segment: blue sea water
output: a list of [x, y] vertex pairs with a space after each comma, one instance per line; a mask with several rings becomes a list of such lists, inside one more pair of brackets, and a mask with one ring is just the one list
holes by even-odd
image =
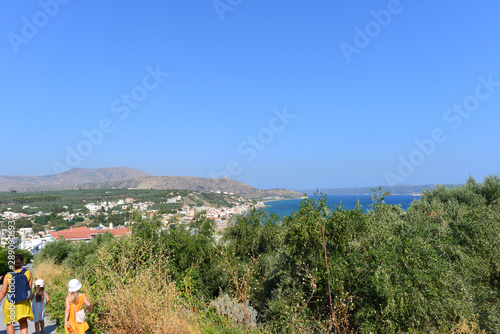
[[[334, 209], [341, 204], [347, 209], [351, 209], [355, 208], [358, 199], [363, 209], [367, 210], [372, 201], [369, 195], [328, 195], [327, 199], [327, 204], [333, 209]], [[294, 211], [298, 211], [301, 203], [303, 199], [291, 199], [289, 200], [285, 200], [265, 202], [266, 207], [262, 209], [268, 212], [276, 214], [280, 216], [288, 216]], [[402, 209], [406, 210], [413, 201], [420, 198], [419, 196], [407, 195], [392, 195], [385, 198], [385, 203], [393, 205], [401, 205]], [[310, 195], [309, 198], [314, 198], [314, 195]]]

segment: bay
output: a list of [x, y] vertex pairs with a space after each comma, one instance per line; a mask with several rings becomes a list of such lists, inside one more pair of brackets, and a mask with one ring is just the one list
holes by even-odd
[[[327, 200], [327, 205], [334, 209], [341, 204], [348, 210], [355, 208], [358, 199], [363, 209], [366, 211], [372, 202], [369, 195], [328, 195]], [[294, 211], [298, 211], [301, 203], [304, 199], [290, 199], [288, 200], [271, 201], [263, 203], [266, 205], [263, 209], [271, 214], [273, 213], [282, 216], [289, 216]], [[393, 205], [401, 205], [402, 209], [406, 210], [414, 200], [419, 199], [421, 196], [405, 195], [392, 195], [385, 198], [385, 203]], [[308, 198], [315, 198], [315, 195], [309, 195]]]

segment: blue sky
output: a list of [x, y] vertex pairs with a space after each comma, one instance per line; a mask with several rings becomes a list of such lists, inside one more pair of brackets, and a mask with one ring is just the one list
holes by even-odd
[[489, 0], [478, 2], [445, 0], [438, 3], [423, 0], [290, 2], [253, 0], [181, 1], [87, 1], [65, 0], [11, 1], [0, 2], [0, 141], [0, 175], [48, 175], [74, 167], [89, 168], [128, 166], [159, 175], [214, 177], [227, 176], [260, 188], [303, 188], [372, 186], [396, 184], [430, 184], [463, 183], [470, 174], [478, 180], [500, 172], [500, 26], [498, 1]]

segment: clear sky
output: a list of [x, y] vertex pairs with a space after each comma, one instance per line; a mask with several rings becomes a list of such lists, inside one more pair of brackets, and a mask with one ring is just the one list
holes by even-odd
[[395, 184], [440, 184], [465, 182], [469, 174], [481, 181], [487, 175], [500, 173], [500, 2], [495, 0], [473, 1], [384, 0], [380, 1], [324, 0], [312, 1], [216, 0], [197, 1], [165, 0], [125, 1], [63, 0], [17, 1], [0, 1], [0, 175], [47, 175], [73, 168], [132, 167], [158, 175], [213, 177], [226, 176], [260, 188], [305, 188], [373, 186]]

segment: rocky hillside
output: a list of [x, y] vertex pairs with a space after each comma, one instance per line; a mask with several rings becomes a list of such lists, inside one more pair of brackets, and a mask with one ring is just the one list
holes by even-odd
[[300, 198], [301, 194], [293, 191], [280, 189], [272, 190], [262, 190], [229, 178], [222, 178], [216, 179], [197, 177], [169, 176], [151, 176], [150, 173], [130, 168], [121, 167], [117, 168], [111, 168], [91, 169], [75, 168], [59, 174], [47, 176], [0, 176], [0, 191], [10, 191], [25, 192], [72, 189], [120, 189], [125, 188], [148, 189], [182, 189], [202, 191], [217, 191], [230, 193], [249, 198], [268, 198], [272, 197], [285, 198]]
[[0, 176], [0, 191], [10, 191], [14, 190], [20, 192], [55, 190], [70, 189], [77, 189], [80, 184], [84, 183], [95, 182], [95, 183], [121, 181], [137, 178], [137, 177], [150, 176], [150, 173], [135, 169], [124, 167], [118, 167], [116, 168], [103, 168], [95, 169], [75, 168], [58, 174], [46, 176]]
[[228, 178], [220, 178], [216, 179], [197, 177], [175, 176], [147, 176], [128, 180], [120, 181], [93, 183], [81, 184], [79, 188], [86, 189], [119, 188], [154, 189], [164, 190], [169, 189], [183, 189], [201, 191], [218, 191], [236, 194], [243, 197], [252, 198], [269, 198], [273, 197], [280, 198], [299, 198], [303, 195], [293, 191], [280, 189], [270, 190], [262, 190], [235, 180]]

